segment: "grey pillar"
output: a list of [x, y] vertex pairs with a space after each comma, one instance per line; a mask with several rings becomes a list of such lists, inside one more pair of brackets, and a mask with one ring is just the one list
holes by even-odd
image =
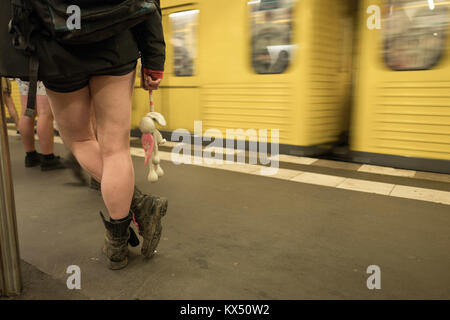
[[5, 112], [2, 96], [2, 89], [0, 84], [0, 149], [0, 296], [12, 296], [20, 294], [22, 287], [22, 283], [20, 267], [20, 259], [16, 219], [15, 205], [10, 162], [10, 158]]

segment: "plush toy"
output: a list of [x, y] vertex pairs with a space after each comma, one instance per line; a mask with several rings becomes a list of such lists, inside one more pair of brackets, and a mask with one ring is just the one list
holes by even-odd
[[166, 124], [165, 118], [159, 113], [155, 112], [149, 112], [146, 116], [142, 118], [139, 127], [142, 133], [141, 141], [146, 154], [145, 161], [145, 165], [149, 164], [149, 168], [148, 181], [152, 182], [156, 182], [159, 177], [163, 176], [164, 172], [160, 166], [160, 160], [158, 152], [158, 147], [167, 141], [163, 138], [161, 134], [156, 128], [155, 121], [161, 126], [165, 126]]
[[155, 120], [162, 126], [166, 125], [165, 118], [160, 113], [154, 112], [154, 104], [152, 92], [148, 85], [145, 75], [149, 76], [153, 80], [163, 79], [163, 71], [147, 69], [141, 65], [141, 87], [149, 91], [150, 111], [140, 122], [140, 129], [142, 133], [141, 141], [146, 154], [145, 159], [145, 165], [149, 164], [149, 168], [148, 181], [152, 182], [156, 182], [160, 176], [163, 176], [164, 172], [160, 166], [160, 159], [158, 153], [158, 147], [167, 141], [163, 138], [161, 134], [156, 128], [154, 120]]

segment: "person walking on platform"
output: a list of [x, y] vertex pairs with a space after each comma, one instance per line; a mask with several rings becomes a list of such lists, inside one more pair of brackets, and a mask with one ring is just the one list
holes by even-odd
[[25, 112], [27, 104], [29, 86], [28, 82], [17, 79], [19, 88], [22, 107], [22, 115], [19, 122], [19, 129], [26, 154], [25, 159], [25, 167], [32, 167], [40, 165], [42, 171], [46, 171], [66, 168], [60, 157], [54, 155], [54, 137], [53, 116], [46, 93], [44, 86], [42, 82], [38, 82], [36, 97], [37, 121], [36, 129], [42, 154], [37, 152], [35, 146], [35, 131], [34, 127], [35, 117], [26, 117]]
[[[35, 54], [29, 58], [30, 79], [38, 77], [44, 83], [61, 137], [83, 168], [95, 179], [101, 183], [101, 193], [109, 215], [109, 220], [100, 212], [107, 233], [103, 249], [110, 269], [122, 269], [128, 264], [128, 242], [130, 238], [130, 224], [132, 220], [136, 223], [140, 234], [143, 238], [141, 253], [148, 258], [152, 257], [159, 242], [162, 230], [161, 217], [166, 213], [168, 202], [166, 198], [143, 194], [134, 185], [134, 170], [130, 153], [130, 141], [131, 105], [137, 58], [142, 58], [145, 90], [157, 90], [163, 75], [165, 56], [165, 46], [159, 0], [141, 0], [119, 1], [83, 0], [33, 1], [31, 7], [28, 1], [0, 1], [0, 21], [4, 21], [1, 16], [3, 11], [14, 13], [11, 26], [14, 43], [9, 34], [0, 34], [0, 73], [8, 73], [8, 64], [1, 61], [5, 54], [16, 52], [25, 47]], [[24, 45], [22, 31], [32, 29], [34, 40], [31, 46]], [[93, 103], [96, 121], [97, 139], [91, 124], [90, 117], [91, 103]], [[2, 8], [4, 2], [16, 4], [21, 3], [22, 7]], [[37, 16], [38, 23], [29, 28], [26, 24]], [[77, 15], [66, 14], [76, 6]], [[2, 36], [10, 39], [2, 43]], [[9, 43], [18, 44], [13, 49]], [[27, 74], [23, 67], [20, 72]]]
[[12, 118], [14, 122], [16, 127], [17, 133], [19, 133], [19, 119], [15, 105], [11, 95], [12, 91], [10, 80], [2, 77], [1, 79], [2, 83], [2, 95], [3, 103], [7, 106], [10, 117]]

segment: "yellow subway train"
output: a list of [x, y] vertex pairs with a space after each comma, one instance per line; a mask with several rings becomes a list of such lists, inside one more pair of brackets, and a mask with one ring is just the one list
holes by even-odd
[[[333, 152], [349, 133], [348, 150], [342, 154], [342, 148], [334, 155], [347, 160], [411, 169], [450, 173], [450, 1], [442, 0], [213, 0], [187, 1], [183, 0], [161, 0], [167, 48], [167, 58], [165, 76], [162, 88], [155, 93], [156, 110], [166, 117], [169, 126], [162, 128], [167, 134], [182, 127], [193, 133], [195, 120], [202, 120], [202, 135], [210, 129], [220, 130], [225, 136], [226, 129], [242, 129], [250, 133], [242, 139], [258, 139], [249, 135], [259, 129], [279, 129], [280, 153], [304, 156], [315, 156]], [[143, 95], [136, 99], [133, 127], [137, 127], [139, 119], [148, 109], [148, 96]]]
[[[348, 112], [351, 93], [351, 65], [353, 17], [351, 7], [352, 1], [331, 0], [297, 1], [292, 0], [276, 1], [249, 1], [235, 0], [181, 1], [161, 0], [167, 52], [165, 76], [162, 87], [154, 94], [156, 109], [165, 116], [168, 124], [164, 130], [171, 131], [181, 128], [194, 132], [194, 121], [201, 120], [203, 133], [215, 129], [225, 133], [226, 129], [241, 129], [246, 132], [275, 128], [279, 130], [280, 151], [298, 155], [311, 155], [321, 153], [337, 141], [348, 126]], [[136, 109], [135, 125], [148, 108], [148, 101], [146, 97]], [[257, 139], [248, 135], [246, 139]]]

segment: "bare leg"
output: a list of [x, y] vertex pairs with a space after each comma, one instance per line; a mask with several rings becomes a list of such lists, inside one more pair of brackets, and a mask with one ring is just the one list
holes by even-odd
[[97, 138], [97, 128], [95, 114], [94, 104], [92, 100], [91, 105], [91, 122], [93, 129], [94, 132]]
[[[96, 120], [95, 116], [94, 103], [92, 99], [91, 101], [91, 107], [90, 111], [91, 121], [92, 128], [96, 138], [97, 140], [97, 133]], [[91, 188], [97, 190], [101, 190], [100, 180], [97, 180], [92, 177], [91, 176], [90, 187]]]
[[134, 169], [132, 164], [129, 146], [129, 139], [131, 116], [131, 108], [132, 86], [134, 78], [134, 71], [124, 76], [99, 76], [91, 78], [90, 84], [90, 88], [94, 104], [98, 140], [101, 151], [103, 163], [103, 174], [101, 182], [101, 190], [105, 204], [109, 211], [110, 216], [114, 219], [119, 219], [127, 216], [129, 212], [134, 188]]
[[11, 96], [6, 94], [3, 95], [5, 105], [7, 106], [9, 114], [15, 123], [16, 127], [16, 131], [19, 127], [19, 119], [14, 102]]
[[37, 124], [36, 128], [38, 137], [42, 152], [44, 155], [53, 154], [54, 148], [54, 139], [53, 120], [53, 116], [47, 96], [43, 95], [37, 95], [36, 100], [36, 106], [38, 117]]
[[26, 109], [27, 101], [27, 95], [21, 95], [22, 115], [19, 121], [19, 129], [24, 148], [26, 152], [30, 152], [35, 151], [34, 129], [34, 125], [35, 117], [32, 118], [24, 115]]
[[47, 94], [51, 102], [51, 106], [58, 126], [61, 137], [66, 145], [72, 152], [80, 164], [91, 176], [100, 181], [102, 176], [102, 159], [99, 145], [96, 139], [90, 124], [90, 112], [91, 98], [89, 88], [86, 87], [77, 91], [68, 93], [59, 93], [47, 89]]
[[[63, 140], [72, 151], [82, 167], [96, 179], [102, 183], [102, 193], [105, 204], [108, 209], [110, 217], [114, 219], [120, 219], [126, 217], [129, 212], [134, 186], [134, 173], [129, 150], [129, 136], [131, 113], [132, 80], [134, 79], [134, 72], [127, 75], [115, 77], [111, 76], [100, 76], [91, 78], [89, 87], [70, 93], [58, 93], [47, 89], [47, 93], [51, 101], [51, 105]], [[90, 119], [91, 98], [94, 103], [98, 134], [98, 143], [95, 137]]]

